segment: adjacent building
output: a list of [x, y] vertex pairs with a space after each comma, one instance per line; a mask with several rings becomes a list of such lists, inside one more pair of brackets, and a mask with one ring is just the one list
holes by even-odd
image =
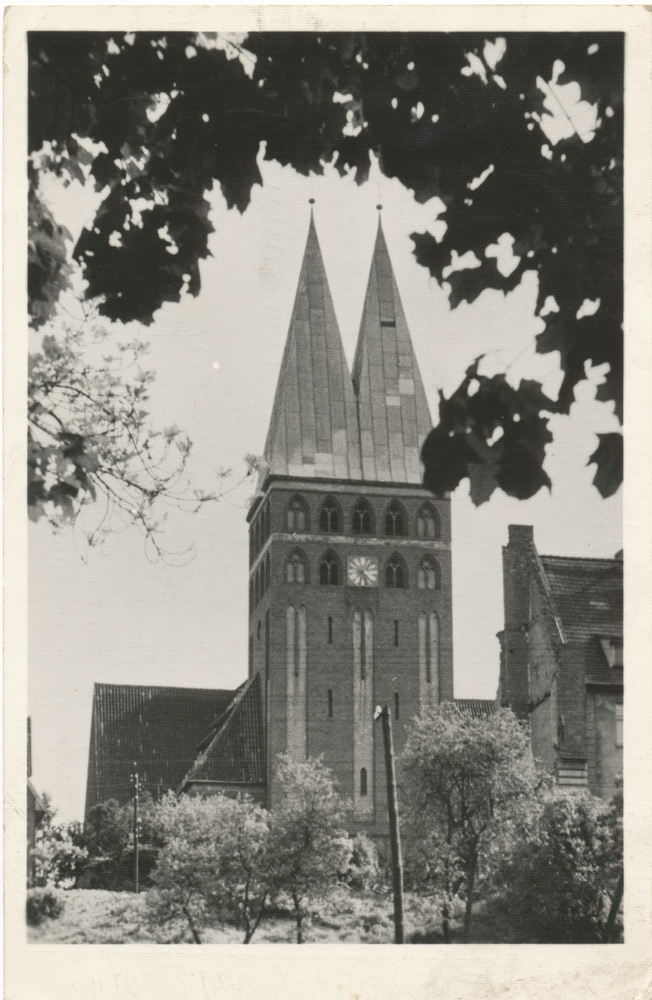
[[534, 759], [555, 776], [560, 786], [587, 787], [593, 794], [610, 799], [623, 766], [623, 562], [621, 552], [613, 560], [540, 555], [536, 549], [531, 525], [510, 525], [508, 545], [503, 548], [505, 627], [500, 634], [501, 656], [498, 702], [529, 722]]

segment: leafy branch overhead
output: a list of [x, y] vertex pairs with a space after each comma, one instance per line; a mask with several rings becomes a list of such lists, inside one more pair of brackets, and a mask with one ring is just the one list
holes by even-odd
[[167, 504], [192, 510], [217, 496], [188, 491], [186, 465], [191, 446], [185, 435], [175, 428], [154, 430], [146, 407], [153, 374], [138, 366], [147, 345], [137, 342], [121, 345], [115, 357], [101, 351], [107, 333], [96, 329], [93, 334], [68, 330], [61, 341], [50, 335], [43, 338], [42, 351], [29, 357], [28, 394], [28, 511], [31, 521], [46, 517], [55, 528], [74, 522], [85, 503], [102, 502], [102, 516], [87, 540], [91, 545], [102, 540], [109, 531], [118, 529], [129, 522], [137, 524], [154, 555], [162, 554], [157, 541], [159, 522], [158, 508]]
[[[516, 498], [530, 496], [549, 481], [541, 466], [550, 437], [545, 414], [570, 412], [575, 388], [591, 366], [609, 366], [597, 399], [611, 403], [622, 422], [623, 364], [623, 35], [619, 33], [530, 33], [488, 37], [482, 33], [257, 33], [218, 49], [213, 38], [186, 33], [121, 35], [69, 33], [30, 34], [30, 118], [31, 188], [36, 206], [39, 171], [52, 170], [64, 180], [89, 178], [104, 195], [92, 229], [84, 230], [73, 252], [88, 283], [86, 293], [109, 319], [149, 324], [164, 301], [178, 301], [183, 289], [200, 293], [199, 261], [209, 255], [211, 189], [217, 183], [228, 205], [245, 211], [254, 184], [262, 184], [257, 157], [264, 142], [264, 156], [303, 173], [322, 173], [327, 162], [365, 182], [374, 156], [385, 176], [398, 179], [422, 203], [437, 196], [446, 207], [435, 233], [413, 233], [415, 257], [448, 290], [451, 306], [474, 301], [487, 287], [511, 292], [529, 270], [538, 274], [537, 312], [546, 319], [536, 350], [558, 353], [564, 376], [557, 400], [546, 399], [531, 382], [511, 390], [504, 378], [474, 376], [480, 387], [475, 396], [468, 396], [469, 376], [442, 409], [442, 422], [424, 448], [427, 484], [438, 493], [469, 476], [475, 502], [483, 502], [497, 486]], [[67, 279], [62, 233], [36, 208], [31, 217], [30, 289], [32, 325], [44, 323]], [[598, 465], [594, 483], [604, 497], [618, 489], [622, 438], [604, 434], [590, 461]], [[495, 447], [495, 419], [483, 419], [483, 410], [507, 415], [501, 447]], [[447, 426], [453, 412], [464, 431]]]

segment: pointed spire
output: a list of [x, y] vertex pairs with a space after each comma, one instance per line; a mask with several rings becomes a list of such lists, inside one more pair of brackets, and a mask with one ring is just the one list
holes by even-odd
[[377, 234], [353, 369], [353, 382], [358, 402], [363, 479], [396, 483], [422, 483], [420, 449], [432, 425], [428, 404], [379, 217]]
[[309, 232], [279, 378], [265, 450], [266, 473], [304, 477], [344, 479], [362, 479], [355, 398], [329, 289], [311, 207]]

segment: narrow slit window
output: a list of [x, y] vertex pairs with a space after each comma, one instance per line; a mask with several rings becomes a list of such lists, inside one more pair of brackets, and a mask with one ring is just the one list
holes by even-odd
[[367, 770], [363, 767], [360, 772], [360, 795], [365, 797], [368, 793], [368, 789]]
[[399, 621], [394, 619], [394, 645], [397, 646], [399, 645]]
[[328, 717], [333, 717], [333, 693], [332, 689], [328, 689]]
[[400, 708], [399, 699], [399, 693], [395, 692], [394, 698], [395, 704], [395, 717], [398, 721], [399, 717]]
[[333, 618], [329, 616], [328, 619], [328, 644], [333, 644]]

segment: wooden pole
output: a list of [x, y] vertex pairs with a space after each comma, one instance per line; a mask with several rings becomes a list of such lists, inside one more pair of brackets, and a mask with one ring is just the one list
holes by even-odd
[[136, 769], [137, 765], [134, 761], [134, 858], [135, 880], [135, 893], [139, 894], [139, 777]]
[[395, 944], [404, 944], [403, 883], [403, 869], [401, 851], [398, 807], [397, 800], [394, 753], [391, 721], [391, 717], [388, 707], [376, 708], [375, 717], [381, 717], [383, 731], [387, 788], [388, 813], [392, 864], [392, 873], [394, 909]]

